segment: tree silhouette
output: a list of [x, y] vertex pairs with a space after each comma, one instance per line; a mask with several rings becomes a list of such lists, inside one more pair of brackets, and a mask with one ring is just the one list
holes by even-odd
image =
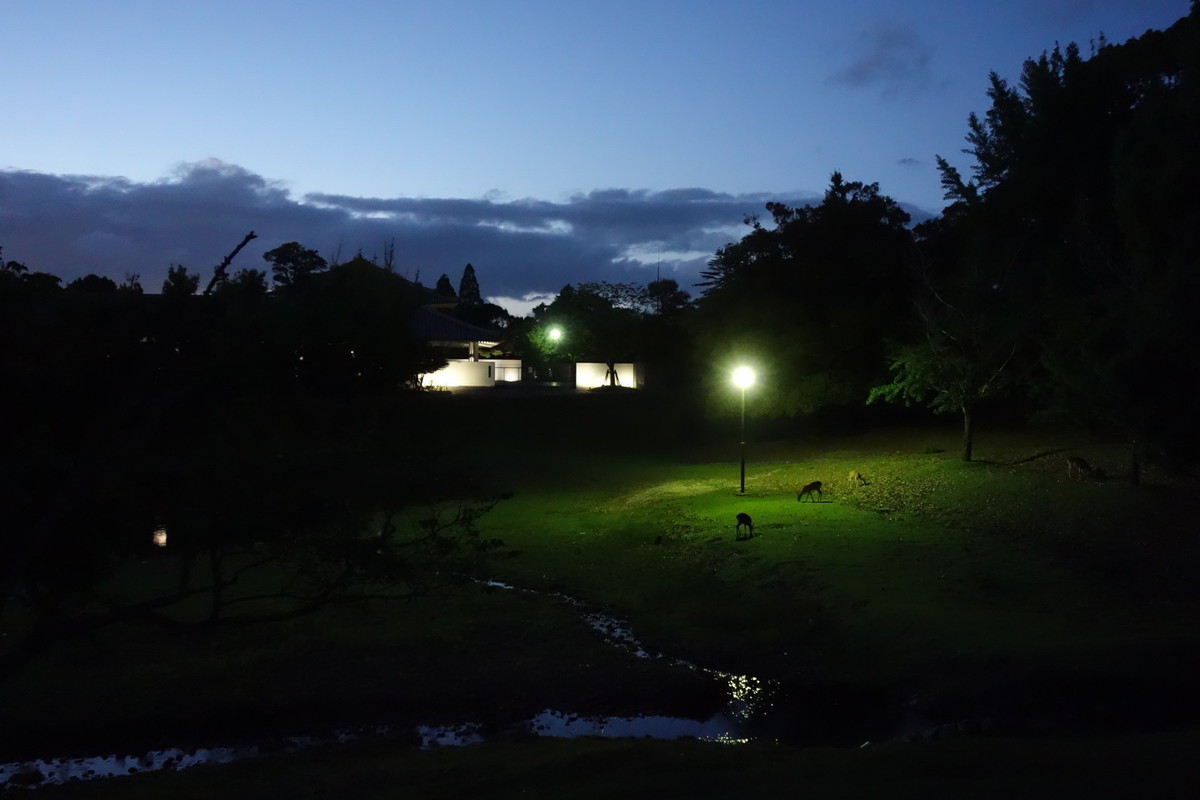
[[167, 277], [164, 281], [161, 292], [164, 297], [189, 297], [194, 295], [198, 290], [201, 275], [191, 273], [182, 265], [171, 265], [168, 269]]
[[317, 274], [326, 270], [328, 266], [327, 261], [315, 251], [304, 247], [293, 241], [279, 246], [263, 254], [263, 259], [271, 264], [272, 282], [277, 289], [285, 292], [303, 287]]
[[438, 294], [450, 297], [455, 297], [457, 296], [447, 275], [444, 272], [439, 278], [435, 286], [435, 290]]
[[461, 304], [469, 305], [476, 305], [482, 303], [479, 284], [476, 276], [474, 267], [469, 262], [465, 267], [459, 285], [458, 296]]
[[691, 303], [690, 293], [680, 289], [677, 281], [673, 279], [660, 279], [647, 284], [645, 291], [645, 301], [651, 312], [659, 316], [668, 316], [678, 314], [689, 307]]
[[111, 278], [89, 274], [69, 282], [64, 289], [73, 294], [90, 294], [94, 295], [113, 294], [117, 291], [117, 284]]
[[998, 389], [995, 370], [1016, 368], [1044, 413], [1126, 436], [1131, 444], [1130, 476], [1137, 480], [1142, 445], [1181, 457], [1200, 430], [1185, 401], [1200, 388], [1200, 356], [1176, 343], [1191, 340], [1189, 321], [1200, 298], [1192, 262], [1200, 220], [1190, 199], [1200, 167], [1194, 142], [1200, 126], [1196, 54], [1200, 49], [1200, 4], [1191, 13], [1164, 32], [1151, 31], [1122, 45], [1102, 45], [1086, 60], [1072, 44], [1027, 60], [1015, 88], [993, 74], [989, 77], [990, 110], [968, 118], [968, 142], [975, 161], [969, 182], [938, 158], [949, 204], [939, 224], [941, 252], [929, 260], [945, 313], [928, 304], [926, 335], [932, 347], [905, 350], [896, 379], [911, 389], [918, 376], [935, 377], [927, 361], [931, 352], [951, 353], [970, 362], [974, 385]]
[[141, 283], [139, 274], [135, 273], [126, 273], [125, 278], [118, 286], [118, 292], [129, 294], [139, 295], [144, 293], [144, 289]]
[[[835, 172], [821, 204], [799, 208], [768, 202], [771, 225], [749, 217], [750, 233], [718, 250], [702, 277], [703, 294], [691, 323], [699, 348], [718, 364], [753, 359], [764, 380], [756, 390], [755, 413], [777, 416], [810, 413], [824, 408], [857, 406], [886, 374], [886, 340], [911, 326], [915, 252], [907, 214], [875, 184], [846, 181]], [[723, 370], [715, 370], [710, 376], [710, 398], [729, 398]]]

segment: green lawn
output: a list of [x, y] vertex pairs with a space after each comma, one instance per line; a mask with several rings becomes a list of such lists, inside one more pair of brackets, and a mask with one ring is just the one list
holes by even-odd
[[[736, 465], [578, 459], [565, 465], [559, 478], [518, 493], [486, 519], [486, 528], [521, 554], [495, 564], [495, 576], [525, 586], [569, 590], [626, 617], [655, 650], [694, 657], [732, 669], [820, 680], [892, 681], [955, 660], [985, 664], [996, 659], [1056, 664], [1090, 660], [1087, 649], [1191, 635], [1190, 619], [1179, 607], [1195, 607], [1196, 538], [1188, 533], [1190, 484], [1152, 483], [1138, 487], [1115, 481], [1068, 482], [1061, 454], [1022, 459], [1065, 447], [1059, 441], [1009, 434], [993, 459], [968, 464], [899, 435], [864, 439], [852, 447], [823, 452], [811, 444], [769, 446], [765, 463], [751, 463], [745, 497], [737, 494]], [[742, 510], [754, 516], [757, 536], [745, 543], [734, 540], [734, 516]], [[796, 502], [795, 489], [816, 478], [827, 484], [821, 503]], [[844, 478], [852, 467], [863, 471], [871, 485], [851, 486]], [[1093, 460], [1121, 456], [1113, 447], [1097, 447]]]
[[[276, 796], [385, 797], [374, 785], [409, 775], [435, 798], [468, 788], [479, 796], [553, 796], [579, 771], [594, 775], [595, 797], [625, 781], [664, 793], [684, 775], [697, 784], [692, 796], [734, 796], [729, 774], [752, 770], [764, 794], [809, 775], [811, 796], [868, 796], [885, 784], [891, 797], [956, 787], [982, 797], [980, 780], [1007, 759], [1056, 781], [1085, 768], [1090, 752], [1126, 753], [1149, 772], [1196, 740], [1187, 732], [1126, 740], [1120, 730], [1163, 731], [1196, 717], [1170, 718], [1172, 693], [1190, 689], [1200, 653], [1200, 544], [1192, 528], [1197, 502], [1195, 483], [1148, 471], [1141, 487], [1113, 479], [1068, 482], [1063, 457], [1077, 452], [1118, 475], [1125, 455], [1119, 446], [1054, 433], [1017, 431], [979, 439], [974, 464], [955, 459], [955, 430], [757, 443], [750, 448], [745, 497], [737, 493], [737, 463], [699, 446], [660, 454], [609, 447], [588, 455], [550, 441], [509, 461], [489, 453], [494, 487], [514, 493], [482, 521], [483, 534], [506, 542], [482, 575], [537, 592], [513, 592], [471, 585], [415, 602], [345, 607], [289, 623], [192, 635], [121, 629], [53, 651], [6, 689], [0, 712], [0, 759], [206, 741], [258, 731], [303, 730], [312, 725], [481, 721], [495, 734], [547, 707], [580, 713], [659, 713], [703, 717], [720, 707], [722, 686], [663, 660], [637, 659], [603, 642], [554, 591], [628, 620], [647, 650], [775, 682], [798, 697], [843, 701], [851, 722], [862, 704], [912, 704], [936, 722], [1008, 713], [1059, 736], [1027, 742], [988, 739], [889, 746], [881, 753], [678, 743], [501, 741], [453, 752], [422, 754], [391, 748], [141, 779], [126, 795], [90, 787], [76, 796], [161, 796], [161, 792], [197, 797], [253, 785], [259, 772], [326, 789]], [[744, 510], [755, 518], [755, 538], [735, 542], [733, 517]], [[818, 478], [826, 484], [821, 503], [796, 502], [797, 487]], [[343, 792], [318, 775], [326, 758], [347, 777]], [[1085, 722], [1104, 739], [1061, 739]], [[871, 485], [853, 487], [845, 479], [851, 467], [863, 471]], [[860, 790], [834, 795], [849, 771]], [[1097, 787], [1116, 786], [1100, 768], [1092, 774]], [[482, 770], [478, 779], [459, 777], [456, 770]], [[641, 785], [626, 768], [641, 763]], [[1047, 764], [1044, 747], [1062, 757]]]

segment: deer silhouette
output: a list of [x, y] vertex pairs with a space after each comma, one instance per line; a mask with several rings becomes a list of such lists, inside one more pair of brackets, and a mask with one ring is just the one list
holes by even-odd
[[1094, 468], [1083, 458], [1079, 456], [1071, 456], [1066, 459], [1068, 474], [1068, 478], [1082, 479], [1083, 474], [1091, 475], [1095, 474]]
[[[735, 540], [750, 539], [753, 535], [753, 525], [752, 518], [747, 513], [738, 513], [736, 519]], [[743, 527], [747, 532], [743, 536]]]
[[822, 497], [822, 482], [818, 480], [810, 483], [804, 486], [797, 495], [797, 500], [800, 501], [807, 495], [812, 502], [816, 502], [813, 496], [814, 492], [818, 498]]

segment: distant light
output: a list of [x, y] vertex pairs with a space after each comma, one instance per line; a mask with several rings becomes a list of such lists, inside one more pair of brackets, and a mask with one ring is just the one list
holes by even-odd
[[167, 532], [165, 526], [158, 526], [153, 533], [153, 545], [160, 547], [165, 547], [167, 544]]
[[735, 369], [732, 376], [734, 385], [744, 390], [754, 384], [756, 376], [753, 368], [742, 366]]
[[563, 334], [562, 330], [559, 326], [554, 326], [549, 329], [548, 334], [549, 338], [554, 342], [558, 341], [562, 338]]

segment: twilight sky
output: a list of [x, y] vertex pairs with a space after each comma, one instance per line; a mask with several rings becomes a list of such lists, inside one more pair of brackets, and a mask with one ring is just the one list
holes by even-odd
[[592, 280], [648, 282], [660, 272], [688, 290], [716, 248], [743, 235], [742, 219], [773, 199], [798, 205], [819, 199], [834, 169], [850, 180], [873, 182], [917, 216], [937, 214], [943, 207], [935, 154], [968, 171], [963, 149], [967, 114], [986, 111], [989, 70], [1015, 82], [1024, 59], [1074, 40], [1086, 54], [1099, 33], [1114, 43], [1169, 25], [1188, 13], [1189, 0], [369, 0], [204, 0], [1, 0], [0, 5], [0, 110], [0, 241], [4, 257], [69, 280], [94, 271], [118, 280], [137, 272], [148, 291], [158, 291], [169, 265], [181, 263], [204, 278], [250, 229], [259, 235], [231, 267], [265, 269], [261, 252], [293, 239], [331, 259], [378, 255], [394, 240], [397, 270], [430, 286], [445, 272], [456, 285], [466, 262], [474, 264], [483, 293], [518, 314], [567, 283]]

